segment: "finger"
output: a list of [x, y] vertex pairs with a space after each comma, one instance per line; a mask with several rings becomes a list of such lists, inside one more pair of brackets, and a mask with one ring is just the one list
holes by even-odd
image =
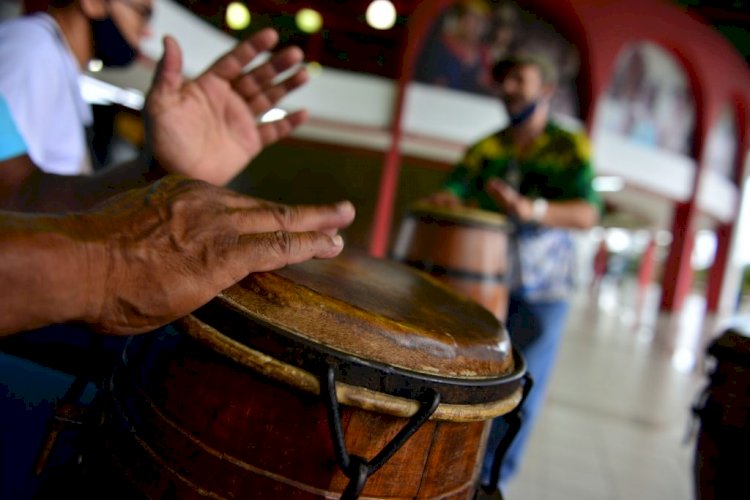
[[494, 200], [506, 204], [512, 200], [517, 194], [509, 185], [497, 178], [493, 178], [488, 181], [485, 190]]
[[343, 238], [337, 235], [332, 237], [320, 232], [312, 232], [292, 233], [281, 231], [252, 235], [247, 235], [241, 238], [239, 247], [248, 262], [246, 273], [268, 271], [315, 258], [331, 258], [337, 256], [344, 248]]
[[306, 83], [309, 79], [308, 73], [303, 69], [289, 78], [250, 97], [246, 98], [248, 105], [255, 116], [261, 116], [275, 105], [285, 96], [292, 91]]
[[461, 201], [456, 197], [451, 195], [447, 195], [443, 197], [443, 205], [449, 208], [453, 208], [457, 207], [461, 205]]
[[269, 204], [249, 210], [237, 210], [234, 214], [238, 229], [245, 232], [262, 233], [268, 233], [276, 231], [298, 232], [331, 230], [347, 226], [352, 222], [355, 216], [354, 206], [348, 200], [336, 204], [322, 205], [301, 205], [293, 206], [278, 204]]
[[182, 54], [180, 46], [174, 38], [170, 36], [165, 36], [163, 40], [164, 51], [155, 71], [151, 92], [158, 91], [166, 91], [175, 92], [179, 90], [183, 82], [182, 69]]
[[289, 114], [282, 119], [271, 122], [261, 124], [257, 130], [264, 147], [274, 143], [287, 136], [297, 127], [303, 123], [308, 119], [308, 114], [305, 109]]
[[237, 78], [233, 84], [234, 88], [245, 98], [251, 97], [260, 92], [265, 88], [271, 86], [276, 78], [298, 65], [302, 68], [301, 64], [304, 58], [304, 53], [297, 47], [288, 47], [275, 54], [266, 62], [249, 72]]
[[228, 81], [234, 80], [242, 75], [245, 66], [261, 53], [271, 50], [278, 43], [278, 35], [276, 31], [271, 28], [267, 28], [258, 32], [248, 39], [243, 41], [238, 44], [230, 51], [216, 61], [204, 74], [212, 74]]

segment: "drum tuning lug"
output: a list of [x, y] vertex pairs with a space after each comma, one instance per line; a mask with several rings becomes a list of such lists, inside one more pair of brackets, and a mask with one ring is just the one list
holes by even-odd
[[341, 498], [348, 500], [358, 498], [368, 478], [388, 461], [405, 443], [432, 415], [440, 404], [440, 394], [431, 388], [424, 392], [419, 410], [415, 413], [390, 442], [370, 461], [356, 455], [349, 455], [345, 445], [340, 415], [340, 411], [335, 389], [336, 371], [336, 366], [330, 364], [321, 380], [321, 395], [326, 406], [330, 431], [337, 462], [343, 473], [349, 478], [349, 482]]

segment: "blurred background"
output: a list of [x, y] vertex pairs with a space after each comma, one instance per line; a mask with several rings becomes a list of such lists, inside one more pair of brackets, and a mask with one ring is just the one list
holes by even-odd
[[[407, 204], [435, 189], [466, 146], [506, 122], [505, 110], [490, 94], [487, 67], [509, 51], [541, 51], [556, 63], [561, 82], [553, 106], [557, 120], [572, 128], [583, 127], [591, 134], [598, 187], [607, 202], [600, 229], [581, 235], [581, 274], [592, 273], [590, 261], [605, 240], [611, 277], [661, 285], [661, 310], [680, 311], [688, 292], [704, 294], [710, 313], [732, 312], [746, 304], [749, 253], [743, 205], [748, 147], [747, 131], [750, 42], [750, 9], [744, 1], [523, 1], [332, 1], [262, 0], [243, 3], [226, 0], [156, 0], [153, 36], [145, 42], [139, 64], [127, 70], [103, 70], [93, 64], [82, 90], [95, 107], [94, 151], [101, 166], [137, 153], [142, 141], [141, 109], [164, 33], [177, 37], [186, 56], [186, 74], [196, 75], [229, 45], [263, 27], [272, 25], [281, 33], [281, 45], [297, 45], [306, 51], [312, 82], [286, 99], [265, 119], [289, 109], [308, 108], [312, 119], [291, 139], [268, 150], [233, 185], [239, 190], [288, 202], [317, 202], [348, 197], [356, 203], [360, 214], [346, 235], [349, 243], [386, 256]], [[45, 7], [46, 0], [4, 1], [3, 16]], [[461, 77], [451, 74], [451, 65], [462, 67]]]
[[[266, 150], [231, 186], [245, 193], [289, 203], [316, 203], [350, 198], [359, 209], [356, 221], [344, 234], [348, 244], [387, 258], [408, 204], [436, 190], [466, 146], [507, 123], [506, 112], [488, 88], [491, 63], [513, 50], [542, 51], [556, 64], [561, 81], [552, 106], [556, 120], [568, 128], [583, 128], [591, 135], [597, 188], [605, 199], [605, 213], [598, 228], [579, 234], [580, 295], [551, 401], [545, 428], [535, 442], [537, 452], [515, 487], [519, 498], [688, 498], [691, 453], [678, 443], [687, 424], [691, 400], [703, 382], [703, 347], [729, 323], [750, 313], [750, 208], [747, 177], [750, 146], [750, 4], [743, 0], [520, 0], [516, 1], [382, 0], [263, 0], [240, 2], [225, 0], [155, 0], [153, 36], [144, 43], [138, 64], [126, 70], [105, 70], [94, 62], [81, 83], [85, 97], [95, 105], [94, 150], [100, 167], [138, 154], [143, 142], [142, 108], [165, 33], [175, 36], [183, 48], [186, 75], [196, 75], [232, 44], [267, 25], [280, 31], [282, 45], [298, 45], [306, 52], [311, 82], [262, 118], [270, 121], [289, 110], [307, 108], [312, 118], [290, 138]], [[586, 456], [610, 458], [589, 462], [586, 477], [609, 478], [603, 487], [556, 496], [572, 486], [549, 471], [570, 460], [544, 451], [556, 426], [574, 425], [572, 433], [592, 433], [592, 419], [623, 424], [621, 441], [602, 451], [602, 440], [593, 442]], [[611, 459], [613, 451], [629, 440], [650, 451], [654, 442], [675, 448], [657, 486], [648, 487], [649, 471], [623, 477], [620, 472], [644, 458], [628, 456], [629, 466]], [[584, 389], [594, 373], [576, 371], [581, 355], [592, 356], [594, 347], [604, 353], [597, 367], [612, 376], [612, 353], [629, 354], [621, 378], [612, 378], [610, 388]], [[9, 17], [44, 8], [45, 0], [3, 1], [0, 16]], [[627, 377], [653, 375], [645, 384], [625, 388], [634, 403], [622, 409], [617, 388]], [[628, 491], [627, 480], [638, 481], [644, 490]]]

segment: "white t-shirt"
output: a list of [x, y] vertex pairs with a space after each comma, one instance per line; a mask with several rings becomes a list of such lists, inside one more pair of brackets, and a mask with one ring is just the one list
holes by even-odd
[[80, 69], [52, 16], [43, 13], [13, 19], [0, 23], [0, 94], [5, 98], [14, 121], [28, 149], [29, 156], [43, 170], [50, 173], [69, 175], [91, 173], [91, 166], [84, 128], [93, 122], [91, 109], [81, 95], [79, 83]]

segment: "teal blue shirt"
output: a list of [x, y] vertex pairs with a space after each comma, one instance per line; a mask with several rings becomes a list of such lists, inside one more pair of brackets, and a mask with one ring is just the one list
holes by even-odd
[[0, 96], [0, 161], [16, 157], [26, 153], [27, 149], [25, 144], [15, 125], [4, 97]]

